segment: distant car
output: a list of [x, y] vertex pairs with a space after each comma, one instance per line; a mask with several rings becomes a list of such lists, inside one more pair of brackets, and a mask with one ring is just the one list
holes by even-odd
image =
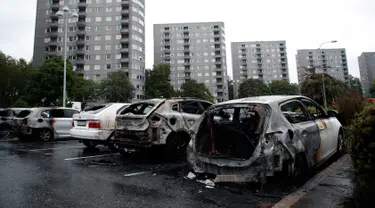
[[152, 99], [134, 103], [119, 113], [116, 118], [116, 128], [114, 136], [111, 141], [119, 149], [122, 154], [126, 152], [122, 150], [128, 150], [135, 151], [156, 146], [165, 146], [168, 152], [180, 154], [181, 152], [185, 152], [186, 147], [190, 140], [189, 129], [199, 118], [207, 108], [211, 106], [212, 103], [202, 100], [190, 98], [172, 98], [170, 99]]
[[267, 176], [273, 176], [276, 172], [284, 173], [292, 178], [298, 177], [306, 173], [311, 168], [318, 166], [337, 152], [341, 152], [343, 147], [344, 135], [343, 127], [336, 118], [337, 112], [333, 111], [327, 112], [310, 98], [302, 96], [266, 96], [240, 99], [217, 104], [209, 108], [190, 130], [192, 138], [187, 149], [187, 160], [196, 173], [206, 173], [216, 175], [215, 182], [264, 182]]
[[86, 109], [82, 112], [73, 116], [73, 127], [70, 131], [71, 136], [76, 139], [83, 143], [86, 147], [92, 148], [100, 144], [108, 146], [108, 140], [113, 134], [115, 127], [115, 119], [118, 111], [123, 110], [131, 104], [123, 103], [111, 103], [109, 104], [97, 105]]
[[14, 118], [13, 123], [13, 135], [21, 139], [25, 139], [36, 138], [46, 142], [51, 141], [55, 139], [70, 138], [71, 137], [70, 132], [71, 126], [72, 128], [73, 115], [79, 113], [79, 111], [70, 108], [50, 107], [44, 108], [33, 108], [26, 110], [22, 111]]
[[13, 119], [17, 114], [23, 110], [27, 109], [25, 108], [9, 108], [5, 109], [0, 109], [0, 138], [4, 138], [9, 136], [11, 132], [12, 128]]

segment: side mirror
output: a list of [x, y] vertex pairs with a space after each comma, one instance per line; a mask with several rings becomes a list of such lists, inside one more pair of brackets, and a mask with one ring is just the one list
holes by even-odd
[[338, 117], [338, 112], [335, 110], [328, 110], [327, 113], [329, 117]]
[[43, 118], [49, 118], [49, 114], [45, 112], [42, 112], [41, 115]]

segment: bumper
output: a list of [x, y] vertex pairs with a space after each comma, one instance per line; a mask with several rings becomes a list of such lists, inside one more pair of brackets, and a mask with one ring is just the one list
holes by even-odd
[[74, 139], [85, 140], [92, 140], [105, 141], [109, 138], [113, 131], [113, 130], [99, 130], [89, 129], [91, 130], [83, 129], [78, 129], [74, 128], [70, 130], [71, 137]]
[[128, 131], [116, 130], [115, 135], [111, 141], [111, 143], [114, 143], [119, 145], [123, 147], [142, 148], [148, 148], [154, 145], [151, 138], [150, 137], [147, 130], [145, 131]]
[[[191, 168], [197, 173], [206, 173], [216, 175], [215, 182], [265, 182], [267, 176], [274, 176], [275, 170], [272, 165], [272, 160], [267, 157], [253, 157], [246, 161], [239, 161], [227, 159], [219, 159], [211, 158], [200, 156], [189, 147], [187, 150], [187, 160]], [[239, 166], [240, 163], [250, 163], [249, 165]]]

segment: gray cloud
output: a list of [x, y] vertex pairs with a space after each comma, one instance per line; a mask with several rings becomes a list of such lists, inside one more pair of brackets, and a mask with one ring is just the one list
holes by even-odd
[[[146, 53], [147, 67], [151, 68], [153, 64], [153, 24], [160, 23], [214, 21], [225, 21], [228, 56], [228, 64], [229, 74], [231, 74], [230, 42], [235, 41], [280, 40], [287, 40], [289, 64], [291, 81], [296, 82], [297, 78], [296, 71], [295, 55], [297, 49], [312, 48], [317, 48], [322, 42], [330, 40], [338, 40], [338, 43], [325, 45], [326, 48], [346, 48], [347, 52], [350, 72], [355, 76], [359, 76], [357, 57], [364, 51], [375, 51], [375, 30], [373, 26], [375, 2], [370, 0], [317, 0], [313, 1], [301, 0], [265, 0], [261, 1], [247, 0], [231, 0], [230, 4], [217, 0], [146, 0]], [[0, 34], [0, 50], [10, 55], [32, 59], [36, 4], [36, 1], [26, 0], [7, 1], [0, 14], [0, 26], [4, 32]]]

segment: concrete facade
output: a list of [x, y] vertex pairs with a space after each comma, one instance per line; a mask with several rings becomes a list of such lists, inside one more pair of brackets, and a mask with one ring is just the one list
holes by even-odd
[[99, 81], [107, 77], [107, 73], [119, 70], [127, 72], [131, 81], [136, 89], [136, 93], [135, 100], [144, 99], [145, 88], [145, 0], [38, 0], [37, 5], [34, 51], [33, 62], [34, 66], [39, 66], [47, 59], [51, 57], [64, 55], [64, 17], [58, 17], [55, 13], [67, 5], [72, 12], [78, 12], [78, 18], [72, 18], [70, 12], [68, 22], [68, 48], [67, 57], [73, 63], [74, 71], [86, 79]]
[[359, 67], [360, 71], [360, 76], [363, 93], [367, 98], [369, 95], [369, 89], [371, 88], [375, 75], [375, 52], [364, 52], [358, 58]]
[[325, 73], [329, 75], [338, 80], [348, 83], [349, 81], [349, 73], [347, 62], [346, 50], [343, 48], [336, 49], [307, 49], [297, 50], [297, 55], [296, 55], [298, 78], [299, 84], [303, 83], [304, 79], [309, 74], [307, 68], [316, 67], [316, 73]]
[[226, 57], [225, 31], [223, 22], [206, 22], [202, 23], [189, 23], [167, 24], [158, 24], [154, 25], [154, 64], [159, 64], [163, 63], [170, 64], [171, 68], [171, 83], [175, 90], [179, 90], [182, 84], [189, 79], [193, 79], [205, 84], [211, 92], [217, 102], [228, 100], [227, 68]]

